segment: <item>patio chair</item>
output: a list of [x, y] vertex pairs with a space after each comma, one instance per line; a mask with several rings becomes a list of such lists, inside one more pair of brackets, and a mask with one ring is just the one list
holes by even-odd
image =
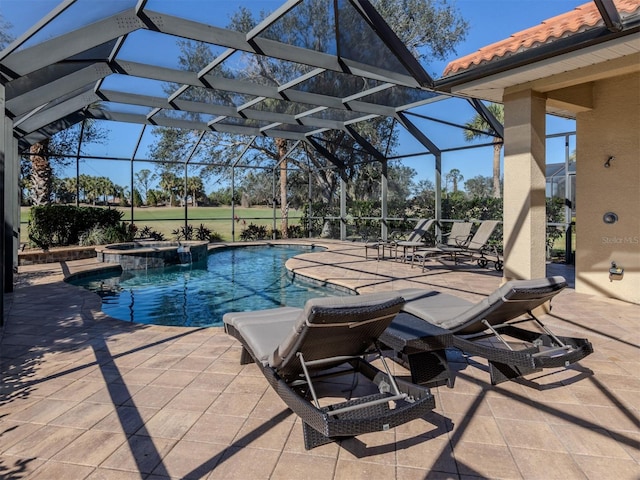
[[[468, 354], [482, 357], [488, 360], [492, 385], [546, 368], [565, 367], [580, 360], [593, 352], [593, 347], [587, 339], [560, 336], [553, 333], [538, 319], [533, 310], [549, 301], [567, 285], [565, 278], [557, 276], [533, 280], [515, 280], [507, 282], [484, 299], [476, 304], [452, 295], [418, 289], [408, 289], [396, 291], [406, 299], [403, 311], [438, 327], [453, 332], [453, 346]], [[537, 328], [533, 331], [516, 326], [524, 322], [532, 322]]]
[[500, 222], [495, 220], [483, 220], [473, 235], [474, 236], [467, 236], [465, 241], [464, 236], [458, 235], [457, 239], [444, 245], [418, 252], [419, 258], [422, 262], [423, 271], [427, 260], [425, 259], [436, 256], [449, 256], [453, 258], [454, 264], [457, 264], [459, 257], [469, 257], [473, 260], [476, 259], [479, 266], [485, 268], [491, 260], [496, 270], [502, 270], [503, 264], [496, 247], [488, 245], [488, 242]]
[[412, 254], [420, 247], [426, 247], [426, 241], [425, 237], [428, 232], [436, 221], [435, 219], [423, 219], [418, 221], [413, 230], [407, 235], [402, 236], [402, 234], [395, 239], [391, 241], [391, 245], [390, 247], [395, 249], [395, 258], [398, 259], [398, 251], [400, 247], [403, 250], [401, 259], [405, 262], [407, 258], [407, 250], [411, 250]]
[[415, 261], [421, 262], [423, 267], [427, 257], [437, 255], [442, 253], [442, 249], [447, 248], [458, 248], [466, 244], [471, 237], [472, 222], [463, 221], [463, 222], [453, 222], [449, 232], [441, 235], [446, 240], [435, 245], [435, 246], [423, 248], [418, 248], [414, 250], [412, 258], [412, 267]]
[[[377, 250], [377, 259], [384, 258], [384, 250], [388, 249], [390, 253], [394, 250], [394, 258], [398, 259], [398, 249], [403, 248], [403, 253], [402, 260], [406, 260], [407, 249], [414, 251], [418, 248], [426, 246], [425, 241], [425, 237], [428, 232], [436, 221], [435, 219], [421, 219], [416, 224], [413, 230], [409, 232], [394, 231], [390, 233], [388, 242], [380, 239], [375, 242], [370, 242], [365, 244], [365, 258], [368, 259], [368, 250], [374, 248]], [[380, 249], [382, 249], [382, 255], [380, 255]]]
[[[395, 378], [389, 372], [387, 365], [376, 346], [379, 335], [385, 330], [402, 307], [404, 300], [396, 293], [378, 293], [355, 296], [318, 298], [307, 301], [304, 308], [284, 307], [254, 312], [226, 313], [223, 318], [225, 331], [239, 340], [242, 348], [241, 364], [255, 362], [274, 389], [291, 410], [301, 418], [306, 449], [365, 433], [385, 430], [423, 416], [435, 407], [435, 401], [428, 388]], [[346, 400], [331, 405], [327, 397], [344, 396], [345, 383], [338, 384], [338, 391], [322, 379], [351, 374], [349, 394]], [[353, 389], [365, 377], [376, 390], [369, 389], [361, 396]], [[370, 363], [372, 353], [376, 354], [386, 371], [381, 371]]]

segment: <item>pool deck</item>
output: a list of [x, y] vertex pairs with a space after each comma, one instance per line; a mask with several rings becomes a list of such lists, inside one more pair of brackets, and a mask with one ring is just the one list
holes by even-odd
[[[455, 355], [455, 388], [433, 387], [437, 409], [423, 418], [385, 432], [370, 434], [304, 451], [301, 422], [269, 387], [255, 365], [240, 366], [240, 345], [220, 328], [193, 328], [134, 325], [102, 315], [99, 296], [62, 282], [64, 276], [99, 266], [94, 259], [21, 267], [12, 293], [5, 295], [5, 324], [0, 345], [0, 477], [10, 479], [191, 479], [399, 479], [640, 479], [640, 306], [576, 293], [569, 287], [554, 300], [552, 313], [543, 319], [557, 334], [590, 338], [596, 352], [566, 369], [553, 369], [495, 386], [490, 384], [486, 361]], [[432, 262], [425, 271], [402, 262], [365, 260], [365, 248], [359, 243], [317, 242], [329, 245], [329, 250], [300, 256], [286, 264], [294, 273], [341, 285], [362, 292], [418, 287], [442, 291], [477, 301], [500, 285], [500, 273], [472, 266]], [[562, 274], [572, 281], [572, 269], [561, 265], [549, 265], [549, 274]]]

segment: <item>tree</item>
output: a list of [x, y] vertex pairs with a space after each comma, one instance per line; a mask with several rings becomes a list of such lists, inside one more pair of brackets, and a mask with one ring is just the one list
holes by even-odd
[[446, 189], [448, 192], [448, 186], [450, 182], [452, 185], [452, 193], [454, 194], [458, 192], [458, 183], [462, 181], [464, 178], [459, 169], [452, 169], [447, 173], [445, 178], [447, 187]]
[[472, 197], [479, 197], [479, 198], [492, 196], [493, 181], [491, 177], [485, 176], [476, 176], [464, 182], [466, 192]]
[[[483, 116], [478, 113], [476, 113], [472, 120], [465, 124], [464, 137], [466, 141], [471, 141], [478, 138], [487, 137], [492, 138], [494, 152], [493, 157], [493, 198], [501, 198], [500, 177], [501, 179], [500, 166], [500, 158], [502, 146], [502, 140], [495, 132]], [[499, 122], [504, 123], [504, 105], [492, 103], [487, 108]], [[493, 132], [494, 134], [488, 133]]]
[[85, 177], [83, 180], [85, 193], [89, 201], [95, 206], [99, 197], [101, 193], [101, 187], [97, 177], [89, 176], [85, 175]]
[[[197, 206], [199, 198], [205, 197], [204, 186], [202, 179], [199, 177], [193, 176], [189, 176], [187, 180], [187, 196], [191, 195], [192, 206]], [[188, 200], [185, 198], [185, 202]]]
[[147, 191], [146, 204], [150, 206], [157, 206], [159, 202], [161, 199], [161, 193], [155, 189], [151, 189]]
[[[21, 167], [21, 171], [28, 172], [30, 176], [30, 197], [34, 205], [41, 205], [50, 203], [52, 199], [54, 171], [55, 168], [69, 165], [71, 161], [75, 161], [75, 155], [80, 138], [81, 126], [78, 124], [61, 131], [50, 138], [31, 145], [28, 156], [23, 157], [23, 162], [29, 162], [29, 166]], [[82, 133], [81, 154], [86, 153], [86, 147], [91, 144], [104, 143], [108, 132], [91, 119], [86, 119]]]
[[34, 144], [30, 146], [29, 154], [31, 161], [31, 197], [33, 205], [37, 206], [51, 203], [53, 187], [53, 171], [49, 159], [49, 149], [50, 141], [46, 139]]
[[138, 186], [142, 191], [145, 202], [148, 201], [148, 193], [151, 187], [152, 182], [155, 181], [156, 175], [152, 173], [152, 171], [148, 169], [143, 169], [138, 172], [135, 175]]
[[289, 204], [287, 200], [287, 170], [288, 162], [286, 157], [287, 151], [287, 142], [285, 139], [277, 138], [275, 140], [278, 158], [280, 163], [280, 177], [281, 225], [280, 231], [281, 233], [281, 238], [285, 239], [288, 238], [288, 218]]
[[[271, 171], [262, 169], [256, 171], [254, 170], [250, 171], [244, 176], [240, 185], [240, 190], [244, 191], [248, 196], [251, 203], [261, 205], [270, 205], [273, 200], [273, 187]], [[222, 192], [220, 192], [218, 198], [221, 198], [218, 202], [222, 203]], [[230, 192], [223, 192], [230, 196]]]
[[[244, 165], [273, 167], [279, 162], [280, 197], [283, 220], [282, 231], [286, 229], [286, 209], [291, 196], [287, 194], [287, 182], [292, 165], [308, 172], [317, 188], [317, 198], [329, 204], [335, 200], [341, 177], [348, 181], [357, 177], [359, 171], [374, 158], [362, 149], [349, 134], [339, 130], [329, 130], [313, 136], [328, 152], [338, 158], [345, 166], [344, 172], [337, 172], [330, 162], [312, 149], [297, 149], [284, 159], [288, 145], [284, 140], [267, 137], [251, 138], [208, 131], [202, 141], [200, 151], [201, 158], [210, 161], [212, 165], [201, 170], [201, 176], [215, 174], [224, 177], [230, 174], [230, 166], [239, 158], [239, 154], [250, 144], [250, 149], [242, 158]], [[456, 9], [446, 0], [374, 0], [374, 5], [415, 55], [426, 61], [435, 58], [443, 60], [464, 37], [467, 26]], [[270, 26], [268, 36], [282, 42], [322, 52], [331, 52], [335, 49], [336, 39], [333, 26], [334, 15], [331, 9], [337, 3], [324, 0], [308, 0], [297, 5], [292, 14], [286, 14]], [[278, 61], [259, 55], [238, 53], [232, 62], [222, 62], [211, 71], [212, 75], [278, 87], [308, 71], [305, 67], [294, 62]], [[337, 74], [315, 75], [304, 83], [304, 88], [311, 92], [345, 92], [356, 93], [376, 86], [376, 82], [370, 79]], [[159, 140], [150, 157], [167, 162], [185, 158], [196, 136], [196, 132], [176, 132], [171, 129], [157, 129]], [[382, 151], [392, 152], [398, 141], [391, 119], [380, 118], [352, 125], [372, 145]], [[181, 50], [180, 64], [186, 70], [198, 72], [214, 60], [215, 55], [205, 44], [180, 40], [178, 44]], [[238, 105], [254, 98], [220, 90], [192, 87], [182, 93], [180, 98], [189, 101], [202, 101], [213, 104]], [[264, 12], [257, 15], [242, 7], [231, 18], [229, 28], [235, 31], [248, 32], [267, 16]], [[349, 35], [353, 49], [362, 44], [353, 38], [364, 33], [364, 29], [354, 22], [363, 20], [356, 15], [349, 16], [349, 8], [341, 9], [343, 26], [338, 34]], [[260, 102], [264, 109], [295, 115], [298, 105], [285, 100], [265, 99]], [[358, 51], [362, 55], [380, 56], [383, 49], [370, 48]], [[172, 95], [180, 85], [167, 85], [166, 92]], [[261, 124], [245, 118], [242, 123], [251, 126]], [[196, 119], [200, 116], [195, 113], [184, 113], [187, 117]], [[348, 28], [350, 22], [354, 24], [354, 28]]]
[[175, 199], [179, 196], [182, 190], [183, 184], [177, 176], [171, 172], [164, 172], [160, 174], [160, 180], [159, 184], [161, 188], [167, 195], [169, 199], [169, 206], [172, 207]]
[[428, 64], [435, 60], [447, 60], [450, 53], [455, 53], [456, 44], [465, 39], [469, 25], [460, 15], [455, 6], [447, 1], [419, 0], [373, 0], [373, 4], [380, 14], [417, 58]]
[[4, 49], [7, 45], [13, 41], [13, 37], [9, 33], [14, 26], [9, 22], [0, 14], [0, 50]]
[[134, 207], [139, 207], [143, 205], [143, 202], [142, 197], [138, 189], [134, 187], [133, 194], [133, 202], [132, 202]]

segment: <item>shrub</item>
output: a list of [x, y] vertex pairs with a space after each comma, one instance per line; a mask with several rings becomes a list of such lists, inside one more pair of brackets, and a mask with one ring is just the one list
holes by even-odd
[[195, 237], [197, 240], [204, 241], [212, 242], [221, 241], [222, 239], [220, 234], [211, 230], [201, 223], [197, 229], [195, 229]]
[[123, 222], [119, 224], [105, 227], [99, 226], [95, 226], [88, 230], [82, 233], [79, 240], [79, 245], [84, 246], [99, 245], [115, 243], [131, 242], [135, 237], [135, 233], [138, 229], [134, 225]]
[[196, 239], [196, 240], [212, 242], [221, 241], [222, 237], [219, 233], [212, 231], [202, 223], [195, 229], [191, 224], [173, 230], [172, 233], [178, 241], [182, 240], [187, 241]]
[[190, 225], [185, 225], [173, 230], [172, 233], [177, 241], [182, 241], [180, 240], [188, 241], [192, 240], [194, 232], [193, 226], [189, 224]]
[[107, 243], [105, 240], [104, 227], [95, 226], [90, 229], [82, 233], [79, 239], [79, 245], [84, 246], [101, 245]]
[[305, 232], [303, 228], [299, 225], [288, 225], [287, 231], [288, 233], [288, 237], [291, 238], [304, 238], [305, 236]]
[[137, 229], [135, 225], [124, 222], [122, 222], [119, 224], [105, 227], [104, 231], [105, 239], [105, 243], [113, 243], [130, 242], [134, 240]]
[[266, 226], [258, 225], [251, 223], [244, 229], [242, 231], [240, 235], [240, 239], [244, 241], [261, 240], [270, 238], [269, 233]]
[[65, 205], [43, 205], [31, 207], [28, 228], [28, 234], [31, 244], [46, 250], [51, 247], [78, 244], [82, 233], [97, 227], [110, 227], [118, 225], [124, 213], [116, 210], [92, 207], [80, 207]]
[[[564, 199], [558, 197], [546, 198], [546, 214], [548, 223], [561, 223], [565, 222], [564, 203]], [[557, 240], [565, 235], [565, 233], [561, 227], [550, 225], [546, 229], [546, 243], [547, 257], [551, 258], [554, 245]]]
[[163, 234], [152, 229], [148, 226], [144, 226], [138, 233], [137, 238], [142, 239], [151, 239], [157, 241], [164, 241], [165, 239]]

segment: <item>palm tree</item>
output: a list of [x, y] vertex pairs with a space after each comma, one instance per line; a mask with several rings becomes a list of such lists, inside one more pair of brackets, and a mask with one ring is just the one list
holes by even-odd
[[[473, 119], [465, 124], [464, 137], [466, 141], [471, 141], [477, 138], [486, 137], [492, 137], [494, 151], [493, 160], [493, 198], [501, 198], [500, 179], [501, 175], [500, 168], [500, 157], [502, 146], [502, 138], [482, 132], [492, 132], [493, 130], [489, 123], [477, 112]], [[504, 105], [492, 103], [487, 108], [499, 122], [504, 123]]]
[[280, 166], [280, 178], [281, 220], [281, 232], [282, 238], [288, 238], [288, 211], [287, 192], [288, 188], [287, 183], [287, 174], [288, 162], [285, 156], [287, 152], [287, 143], [286, 139], [276, 138], [275, 143], [277, 148], [278, 156], [281, 161]]
[[169, 199], [169, 206], [172, 207], [174, 200], [181, 190], [182, 186], [182, 183], [178, 177], [173, 173], [169, 171], [165, 171], [160, 174], [160, 179], [159, 184], [162, 190], [168, 195]]
[[[204, 185], [201, 177], [191, 176], [187, 178], [187, 192], [191, 195], [192, 201], [192, 206], [197, 207], [198, 205], [198, 198], [204, 197]], [[188, 200], [185, 198], [185, 202]]]
[[46, 205], [51, 202], [53, 187], [53, 171], [49, 159], [49, 140], [46, 139], [32, 145], [29, 151], [29, 155], [31, 163], [31, 196], [33, 205]]
[[459, 169], [453, 169], [448, 173], [447, 172], [446, 177], [447, 186], [450, 181], [452, 184], [452, 193], [458, 193], [458, 183], [462, 181], [464, 178]]

